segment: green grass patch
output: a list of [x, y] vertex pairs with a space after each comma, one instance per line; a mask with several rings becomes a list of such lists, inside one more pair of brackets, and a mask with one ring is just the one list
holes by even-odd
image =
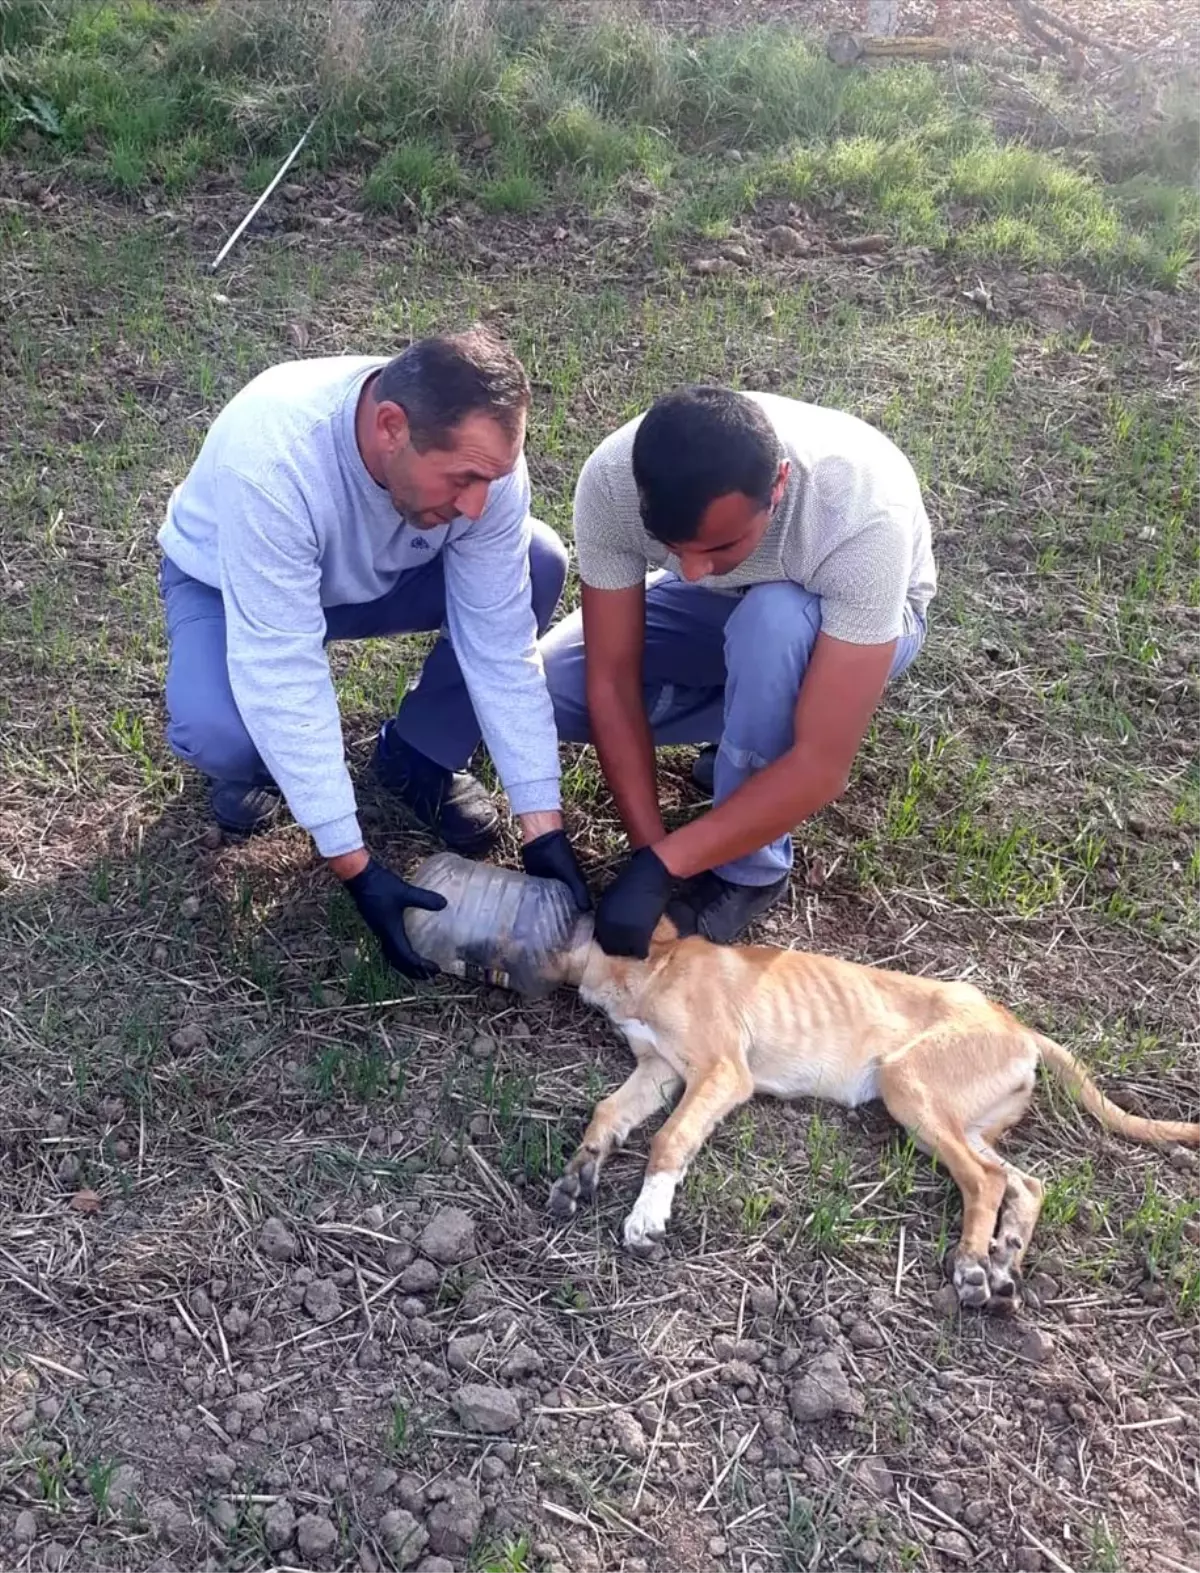
[[596, 211], [623, 199], [623, 182], [634, 176], [671, 189], [653, 226], [661, 253], [689, 231], [714, 237], [770, 195], [835, 207], [849, 199], [899, 240], [1027, 266], [1085, 269], [1110, 281], [1135, 276], [1174, 288], [1195, 260], [1199, 217], [1195, 190], [1170, 162], [1109, 190], [1096, 172], [1064, 155], [998, 142], [985, 115], [987, 86], [978, 74], [899, 64], [884, 71], [846, 72], [830, 65], [818, 43], [781, 27], [760, 27], [690, 41], [640, 22], [608, 19], [586, 30], [569, 25], [551, 8], [501, 5], [470, 19], [448, 0], [429, 0], [405, 13], [403, 27], [375, 21], [360, 37], [349, 14], [332, 33], [320, 5], [280, 8], [250, 0], [185, 9], [145, 0], [61, 0], [48, 6], [18, 7], [0, 35], [0, 149], [52, 164], [59, 162], [121, 194], [184, 189], [212, 167], [253, 170], [256, 190], [314, 112], [321, 115], [299, 169], [352, 169], [367, 208], [430, 216], [454, 200], [476, 199], [486, 211], [523, 214], [561, 203]]

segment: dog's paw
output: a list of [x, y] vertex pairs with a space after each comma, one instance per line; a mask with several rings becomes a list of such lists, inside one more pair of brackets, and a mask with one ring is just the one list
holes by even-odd
[[1020, 1235], [1010, 1231], [992, 1241], [987, 1266], [987, 1274], [991, 1297], [986, 1308], [993, 1315], [1015, 1315], [1021, 1305], [1021, 1272], [1018, 1264], [1025, 1244]]
[[625, 1247], [630, 1253], [643, 1259], [651, 1259], [663, 1254], [665, 1237], [665, 1225], [659, 1225], [639, 1215], [636, 1209], [627, 1216], [624, 1224], [623, 1233]]
[[547, 1204], [548, 1211], [555, 1217], [565, 1221], [574, 1216], [579, 1204], [587, 1204], [594, 1200], [597, 1191], [600, 1167], [599, 1160], [589, 1156], [581, 1162], [574, 1160], [551, 1188]]
[[563, 1221], [569, 1220], [576, 1213], [581, 1188], [578, 1174], [568, 1171], [555, 1181], [550, 1191], [547, 1203], [547, 1209], [552, 1216]]
[[982, 1309], [988, 1306], [991, 1296], [988, 1263], [976, 1256], [962, 1254], [954, 1258], [952, 1269], [952, 1281], [961, 1307], [973, 1309]]
[[673, 1199], [681, 1174], [670, 1171], [659, 1171], [647, 1176], [637, 1199], [625, 1221], [623, 1234], [626, 1247], [634, 1254], [645, 1257], [658, 1254], [665, 1236]]

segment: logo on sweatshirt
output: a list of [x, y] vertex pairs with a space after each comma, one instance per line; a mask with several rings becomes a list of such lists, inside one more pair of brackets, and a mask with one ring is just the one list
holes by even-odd
[[410, 549], [413, 551], [427, 552], [431, 550], [428, 542], [421, 536], [415, 536], [410, 543]]

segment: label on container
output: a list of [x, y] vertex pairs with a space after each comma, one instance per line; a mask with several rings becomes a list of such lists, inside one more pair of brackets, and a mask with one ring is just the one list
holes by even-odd
[[454, 962], [443, 970], [472, 983], [511, 989], [510, 975], [502, 970], [485, 967], [477, 963], [457, 957]]

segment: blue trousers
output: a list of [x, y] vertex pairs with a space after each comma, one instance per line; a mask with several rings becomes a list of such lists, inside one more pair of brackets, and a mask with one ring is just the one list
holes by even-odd
[[[821, 598], [791, 581], [759, 584], [739, 595], [721, 594], [662, 572], [647, 582], [643, 699], [656, 745], [719, 743], [714, 775], [714, 804], [735, 792], [750, 776], [785, 753], [794, 743], [794, 709], [821, 624]], [[560, 622], [540, 643], [561, 740], [589, 742], [582, 617], [579, 611]], [[746, 885], [770, 885], [793, 866], [792, 836], [788, 835], [717, 870], [723, 877]], [[916, 658], [926, 635], [923, 619], [906, 607], [904, 631], [897, 644], [890, 677], [895, 678]]]
[[[188, 576], [169, 559], [163, 559], [160, 577], [168, 643], [166, 694], [168, 745], [177, 756], [217, 781], [262, 782], [269, 777], [240, 716], [227, 672], [225, 611], [221, 592]], [[441, 630], [441, 634], [401, 704], [394, 722], [400, 738], [447, 770], [463, 769], [481, 740], [481, 732], [457, 658], [445, 630], [446, 594], [441, 553], [427, 564], [403, 573], [388, 595], [372, 602], [326, 607], [326, 641], [369, 638]], [[548, 627], [564, 588], [568, 559], [566, 548], [549, 526], [534, 520], [530, 553], [531, 599], [540, 634]]]

